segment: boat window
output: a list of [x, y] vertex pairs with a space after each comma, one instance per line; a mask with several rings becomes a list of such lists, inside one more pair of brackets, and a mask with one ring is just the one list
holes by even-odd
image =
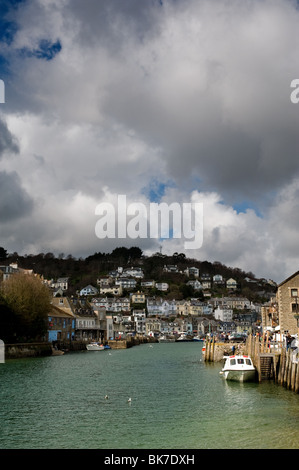
[[251, 360], [250, 359], [246, 359], [246, 363], [247, 365], [251, 365]]
[[236, 364], [236, 360], [235, 359], [231, 359], [230, 361], [230, 365], [235, 365]]
[[244, 360], [239, 358], [238, 361], [237, 359], [238, 364], [244, 364]]

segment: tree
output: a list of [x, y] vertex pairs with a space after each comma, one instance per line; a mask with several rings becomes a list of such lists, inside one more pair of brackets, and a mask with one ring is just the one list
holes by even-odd
[[0, 247], [0, 261], [6, 260], [7, 258], [7, 250], [6, 250], [2, 247]]
[[[41, 340], [47, 332], [48, 324], [48, 314], [50, 310], [50, 293], [47, 287], [37, 277], [21, 273], [12, 276], [1, 285], [1, 295], [3, 300], [8, 308], [14, 315], [14, 320], [13, 324], [16, 341]], [[4, 318], [0, 314], [0, 325]]]

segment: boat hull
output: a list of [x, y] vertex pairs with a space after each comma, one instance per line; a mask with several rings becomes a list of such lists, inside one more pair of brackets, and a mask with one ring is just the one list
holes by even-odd
[[225, 356], [226, 361], [224, 367], [220, 373], [222, 377], [229, 381], [242, 382], [246, 382], [255, 381], [256, 377], [256, 370], [254, 366], [250, 357], [246, 355], [233, 355], [231, 356]]
[[242, 371], [234, 370], [226, 370], [228, 371], [223, 371], [223, 375], [225, 379], [229, 381], [242, 382], [250, 382], [255, 381], [256, 374], [256, 370], [246, 370]]
[[86, 347], [87, 350], [90, 351], [100, 351], [105, 349], [103, 345], [92, 344], [88, 344]]

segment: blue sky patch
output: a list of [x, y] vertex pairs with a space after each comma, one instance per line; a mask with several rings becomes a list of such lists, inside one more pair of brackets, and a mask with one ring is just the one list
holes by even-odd
[[20, 52], [22, 56], [29, 57], [35, 57], [39, 59], [43, 59], [48, 61], [51, 60], [61, 51], [62, 47], [60, 41], [58, 40], [54, 43], [47, 39], [42, 39], [39, 43], [39, 44], [38, 48], [31, 50], [27, 48], [23, 48]]
[[156, 180], [152, 180], [149, 186], [147, 187], [142, 191], [144, 195], [145, 195], [149, 198], [150, 202], [154, 202], [159, 203], [164, 195], [167, 187], [173, 187], [175, 186], [173, 182], [171, 182], [163, 183]]
[[256, 214], [257, 216], [262, 218], [263, 217], [262, 214], [257, 207], [253, 204], [247, 201], [243, 201], [243, 202], [236, 204], [233, 205], [233, 209], [237, 211], [237, 213], [244, 213], [249, 209], [253, 210]]

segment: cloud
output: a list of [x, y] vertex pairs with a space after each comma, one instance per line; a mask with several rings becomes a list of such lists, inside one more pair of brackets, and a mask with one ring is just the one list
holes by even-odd
[[27, 216], [31, 213], [33, 205], [32, 199], [30, 197], [22, 187], [21, 184], [20, 179], [16, 172], [9, 173], [5, 172], [0, 172], [0, 216], [1, 224], [6, 223], [14, 219]]
[[[23, 212], [31, 216], [22, 219], [20, 236], [12, 219], [1, 229], [3, 242], [9, 250], [72, 252], [76, 256], [96, 251], [108, 251], [119, 244], [117, 240], [100, 241], [94, 235], [95, 207], [111, 195], [126, 194], [130, 202], [149, 201], [188, 202], [193, 198], [204, 201], [205, 222], [203, 247], [195, 254], [199, 258], [216, 259], [268, 277], [282, 277], [296, 267], [298, 257], [295, 252], [296, 214], [299, 171], [298, 107], [290, 102], [290, 82], [298, 75], [299, 59], [294, 45], [299, 38], [299, 12], [294, 1], [276, 0], [240, 2], [236, 0], [190, 1], [87, 0], [83, 2], [76, 0], [26, 0], [3, 10], [0, 65], [5, 63], [6, 102], [2, 109], [0, 141], [1, 174], [15, 191], [20, 202], [4, 213], [18, 216]], [[163, 250], [183, 251], [181, 240], [163, 240]], [[160, 240], [142, 240], [143, 249], [157, 251]]]

